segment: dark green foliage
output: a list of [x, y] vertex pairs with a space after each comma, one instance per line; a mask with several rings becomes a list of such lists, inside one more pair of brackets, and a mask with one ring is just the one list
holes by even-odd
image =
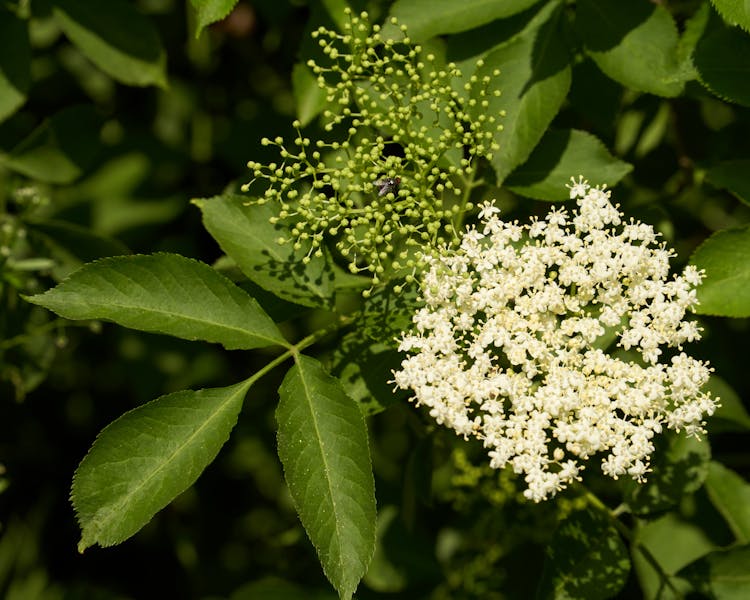
[[[437, 1], [107, 0], [9, 0], [0, 4], [0, 423], [0, 597], [15, 598], [416, 598], [445, 599], [750, 597], [750, 476], [746, 357], [750, 292], [750, 3], [725, 0], [497, 0]], [[252, 177], [249, 160], [272, 178], [323, 176], [345, 151], [330, 140], [377, 147], [383, 165], [408, 165], [403, 179], [381, 196], [374, 181], [358, 182], [343, 209], [375, 217], [370, 207], [419, 193], [435, 201], [432, 225], [456, 233], [475, 222], [477, 204], [494, 198], [508, 220], [544, 214], [550, 202], [566, 202], [571, 175], [614, 186], [624, 214], [654, 225], [676, 251], [675, 268], [690, 262], [707, 271], [698, 293], [703, 339], [689, 350], [715, 368], [709, 389], [723, 400], [701, 440], [671, 432], [658, 438], [646, 483], [606, 479], [592, 456], [579, 484], [538, 505], [523, 500], [523, 485], [510, 470], [492, 471], [481, 446], [456, 437], [393, 390], [393, 372], [400, 366], [399, 337], [418, 308], [415, 257], [438, 237], [432, 229], [415, 246], [402, 237], [372, 242], [373, 258], [341, 252], [342, 233], [316, 222], [316, 241], [300, 236], [299, 214], [281, 215], [278, 201], [261, 204], [265, 182], [238, 193]], [[306, 60], [333, 61], [307, 35], [321, 26], [343, 32], [349, 8], [384, 24], [381, 34], [401, 40], [400, 24], [431, 58], [414, 70], [445, 67], [456, 95], [440, 117], [397, 73], [362, 105], [327, 98]], [[326, 139], [319, 171], [284, 171], [298, 155], [260, 145], [261, 138], [304, 139]], [[448, 121], [463, 144], [440, 151], [419, 147], [420, 131], [435, 138]], [[376, 117], [405, 99], [411, 111], [382, 123], [400, 123], [410, 138], [400, 142]], [[357, 154], [357, 173], [382, 177], [367, 154]], [[476, 139], [491, 140], [498, 150], [476, 152]], [[351, 182], [321, 182], [321, 194]], [[370, 243], [365, 222], [353, 231]], [[375, 121], [352, 124], [358, 112]]]

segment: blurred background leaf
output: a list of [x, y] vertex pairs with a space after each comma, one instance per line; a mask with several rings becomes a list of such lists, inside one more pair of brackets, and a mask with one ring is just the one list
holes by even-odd
[[0, 7], [0, 122], [12, 114], [25, 102], [31, 79], [30, 72], [31, 54], [26, 23], [4, 8]]
[[142, 86], [147, 85], [166, 86], [166, 55], [157, 30], [151, 20], [141, 14], [133, 4], [124, 0], [109, 0], [106, 11], [97, 10], [98, 4], [95, 0], [52, 0], [54, 13], [62, 30], [90, 60], [109, 75], [125, 84]]

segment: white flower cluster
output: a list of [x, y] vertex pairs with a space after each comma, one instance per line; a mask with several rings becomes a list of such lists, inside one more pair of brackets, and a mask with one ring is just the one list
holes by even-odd
[[[626, 474], [641, 482], [648, 471], [654, 436], [665, 427], [692, 435], [703, 432], [704, 416], [714, 413], [716, 400], [700, 390], [711, 374], [707, 364], [682, 353], [682, 344], [700, 338], [700, 328], [692, 321], [683, 321], [686, 310], [697, 304], [695, 289], [704, 275], [691, 265], [681, 275], [668, 278], [670, 253], [649, 224], [626, 222], [606, 189], [592, 188], [581, 178], [569, 185], [571, 199], [577, 199], [578, 211], [552, 209], [545, 219], [524, 226], [499, 220], [497, 207], [486, 203], [480, 213], [481, 229], [468, 228], [458, 250], [445, 250], [430, 259], [421, 283], [425, 306], [413, 317], [414, 331], [404, 334], [399, 349], [411, 354], [394, 374], [396, 386], [414, 391], [416, 404], [428, 406], [431, 417], [464, 437], [474, 436], [482, 440], [494, 469], [510, 464], [516, 473], [525, 475], [525, 496], [535, 501], [546, 499], [577, 478], [590, 457], [601, 455], [603, 472], [616, 479]], [[604, 352], [616, 335], [620, 358]], [[663, 348], [675, 348], [670, 359], [661, 361]]]

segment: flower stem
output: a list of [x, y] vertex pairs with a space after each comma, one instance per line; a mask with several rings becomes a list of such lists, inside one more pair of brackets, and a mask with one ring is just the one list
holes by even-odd
[[473, 190], [478, 184], [476, 179], [477, 173], [477, 163], [476, 161], [472, 163], [471, 171], [463, 178], [464, 188], [460, 203], [460, 207], [456, 217], [453, 223], [454, 235], [462, 229], [465, 216], [466, 216], [466, 208]]

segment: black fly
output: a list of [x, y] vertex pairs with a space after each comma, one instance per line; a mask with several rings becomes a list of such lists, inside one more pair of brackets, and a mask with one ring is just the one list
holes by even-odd
[[383, 196], [390, 192], [396, 193], [398, 189], [401, 182], [401, 177], [388, 177], [377, 180], [373, 183], [378, 189], [378, 197]]

